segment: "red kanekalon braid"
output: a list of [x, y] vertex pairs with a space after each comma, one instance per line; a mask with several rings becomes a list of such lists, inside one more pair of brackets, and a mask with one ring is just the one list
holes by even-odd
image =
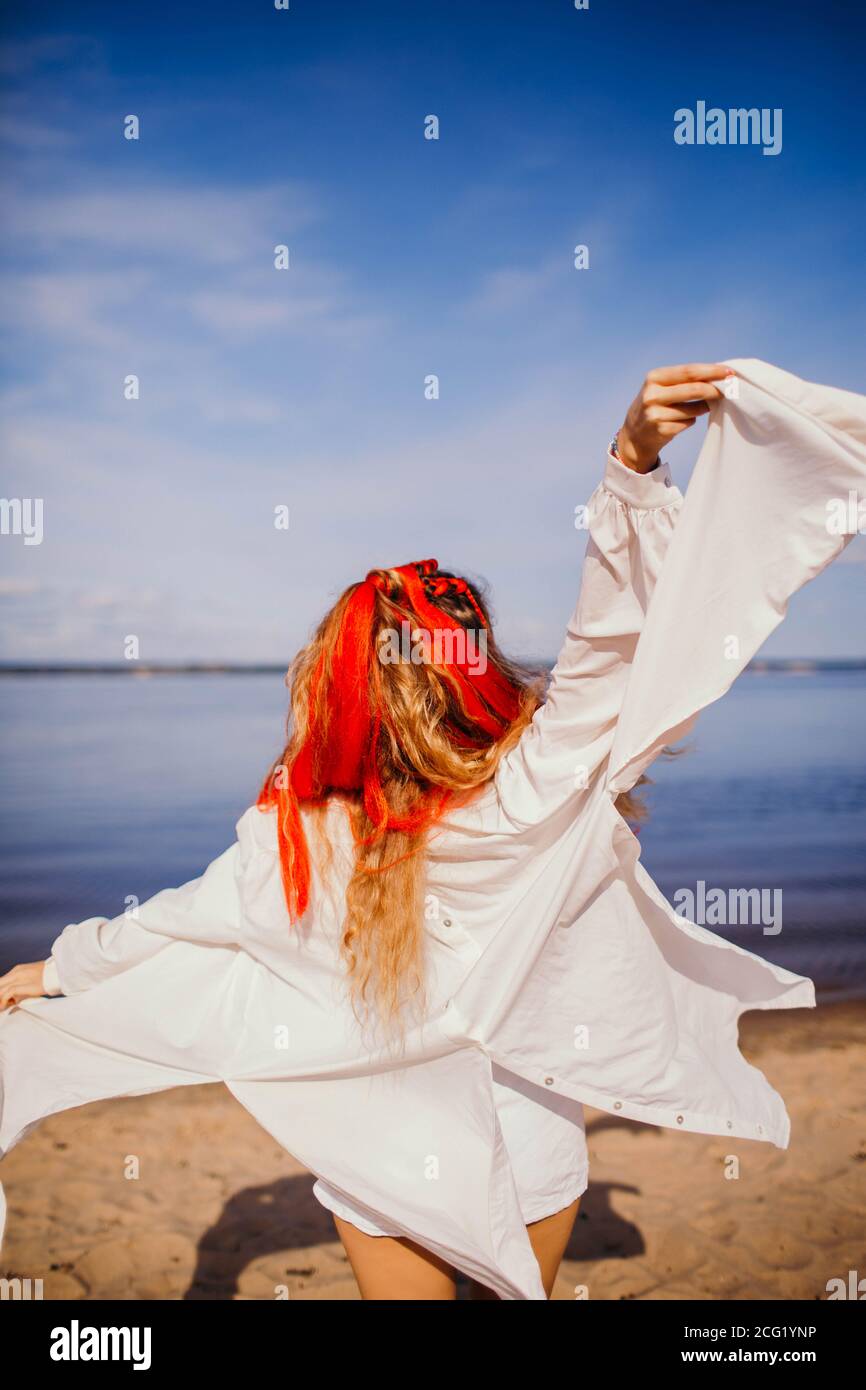
[[465, 595], [476, 614], [482, 627], [487, 628], [487, 622], [470, 586], [465, 579], [451, 576], [438, 576], [424, 577], [425, 591], [433, 598], [441, 597], [447, 593], [453, 593]]

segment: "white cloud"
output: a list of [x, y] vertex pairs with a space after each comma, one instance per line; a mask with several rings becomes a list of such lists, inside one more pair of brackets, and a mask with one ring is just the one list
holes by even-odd
[[4, 277], [5, 319], [11, 324], [32, 333], [44, 334], [56, 349], [59, 340], [72, 341], [78, 349], [83, 343], [112, 350], [123, 344], [129, 337], [126, 313], [132, 303], [143, 295], [153, 283], [152, 275], [142, 270], [73, 271], [61, 268]]
[[491, 272], [485, 277], [476, 293], [467, 301], [465, 308], [468, 313], [480, 315], [495, 315], [512, 314], [525, 308], [550, 291], [554, 285], [561, 282], [569, 263], [565, 247], [561, 256], [548, 258], [543, 264], [534, 267], [518, 266], [505, 267]]
[[8, 112], [0, 116], [0, 141], [29, 154], [47, 151], [65, 151], [74, 142], [71, 133], [59, 125], [52, 125]]
[[37, 593], [41, 587], [37, 581], [20, 578], [0, 578], [0, 597], [22, 597]]
[[228, 339], [256, 337], [280, 330], [294, 334], [314, 335], [347, 340], [376, 335], [386, 324], [385, 315], [355, 309], [340, 274], [318, 268], [272, 272], [266, 290], [261, 276], [255, 277], [261, 287], [257, 290], [240, 287], [201, 290], [190, 295], [185, 302], [188, 309], [199, 321]]
[[58, 64], [64, 67], [64, 76], [68, 76], [69, 65], [74, 64], [81, 68], [101, 61], [103, 53], [102, 45], [96, 40], [83, 35], [73, 34], [47, 34], [32, 38], [17, 40], [7, 39], [0, 50], [0, 73], [11, 78], [30, 76]]
[[55, 263], [87, 247], [100, 252], [112, 251], [128, 258], [130, 269], [136, 266], [142, 257], [171, 259], [176, 264], [186, 261], [198, 266], [272, 264], [274, 245], [285, 243], [319, 214], [311, 189], [298, 183], [287, 182], [242, 190], [209, 186], [195, 187], [152, 183], [149, 187], [138, 180], [131, 187], [42, 193], [19, 189], [7, 200], [4, 216], [7, 238], [34, 252], [47, 252]]

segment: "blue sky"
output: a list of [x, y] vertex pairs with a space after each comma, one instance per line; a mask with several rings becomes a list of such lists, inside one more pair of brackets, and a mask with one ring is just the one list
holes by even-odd
[[[260, 4], [22, 4], [5, 23], [1, 132], [4, 184], [3, 496], [44, 497], [45, 539], [38, 547], [0, 536], [1, 659], [122, 660], [125, 635], [138, 635], [142, 659], [287, 660], [333, 597], [372, 566], [428, 556], [489, 582], [506, 646], [528, 656], [553, 656], [575, 599], [582, 545], [572, 514], [596, 484], [608, 440], [648, 367], [678, 361], [756, 355], [817, 381], [864, 390], [863, 15], [847, 4], [592, 3], [581, 13], [567, 0], [526, 3], [345, 3], [293, 0], [287, 13]], [[767, 655], [865, 655], [866, 542], [861, 539], [797, 600]], [[783, 108], [783, 152], [768, 158], [755, 146], [685, 147], [673, 142], [674, 111], [702, 99], [711, 105]], [[701, 425], [667, 454], [682, 484], [696, 456]], [[273, 269], [275, 244], [290, 246], [291, 270]], [[573, 269], [574, 244], [590, 246], [590, 269]], [[123, 118], [140, 117], [140, 140], [123, 139]], [[141, 399], [124, 400], [123, 379], [138, 374]], [[422, 138], [427, 115], [440, 118], [439, 141]], [[277, 505], [291, 509], [287, 533], [272, 526]], [[439, 375], [440, 399], [424, 399], [424, 378]]]

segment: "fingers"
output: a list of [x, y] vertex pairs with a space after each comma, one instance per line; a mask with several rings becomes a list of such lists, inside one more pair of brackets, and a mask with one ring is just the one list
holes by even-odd
[[723, 363], [691, 363], [653, 369], [647, 374], [646, 381], [664, 386], [668, 386], [686, 382], [713, 382], [733, 374], [732, 369]]
[[33, 996], [35, 992], [32, 986], [32, 980], [27, 976], [32, 967], [19, 965], [13, 967], [10, 971], [0, 977], [0, 1011], [4, 1010], [18, 1004], [23, 1000]]
[[647, 406], [645, 410], [646, 419], [655, 422], [677, 420], [693, 420], [709, 412], [709, 404], [703, 400], [676, 405], [657, 404]]
[[650, 383], [645, 386], [642, 397], [644, 404], [659, 403], [668, 405], [681, 402], [702, 401], [711, 401], [721, 398], [723, 392], [716, 385], [709, 383], [684, 383], [668, 386]]

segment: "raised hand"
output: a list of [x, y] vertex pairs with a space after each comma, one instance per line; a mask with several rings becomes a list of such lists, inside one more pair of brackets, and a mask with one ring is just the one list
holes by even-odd
[[656, 464], [661, 449], [674, 437], [694, 424], [697, 418], [708, 411], [709, 403], [723, 394], [716, 382], [734, 374], [731, 368], [722, 363], [693, 363], [653, 369], [648, 373], [640, 390], [629, 408], [624, 422], [617, 434], [617, 454], [625, 465], [640, 473], [648, 472]]

